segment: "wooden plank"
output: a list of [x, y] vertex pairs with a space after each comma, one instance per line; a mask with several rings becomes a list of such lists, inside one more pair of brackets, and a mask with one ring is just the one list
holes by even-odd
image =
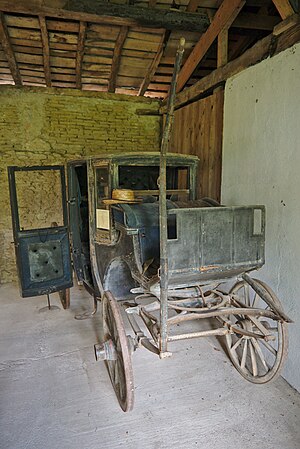
[[74, 59], [68, 58], [64, 58], [54, 57], [50, 56], [50, 60], [51, 66], [60, 67], [72, 68], [75, 69], [76, 67], [76, 60]]
[[53, 18], [75, 20], [121, 26], [136, 27], [143, 26], [147, 27], [197, 31], [202, 32], [206, 30], [209, 24], [208, 18], [206, 14], [195, 14], [187, 12], [153, 8], [153, 9], [127, 5], [120, 5], [108, 3], [99, 3], [92, 0], [69, 0], [65, 9], [40, 6], [35, 3], [30, 4], [21, 0], [16, 0], [13, 2], [6, 0], [0, 0], [0, 10], [4, 12], [19, 13], [30, 15], [42, 15]]
[[217, 67], [221, 67], [227, 64], [228, 60], [228, 28], [225, 28], [219, 33], [218, 38], [217, 59]]
[[153, 60], [143, 81], [140, 86], [138, 94], [139, 96], [143, 96], [147, 90], [152, 78], [155, 73], [158, 66], [161, 60], [167, 40], [169, 37], [169, 32], [167, 35], [165, 31], [161, 37], [161, 38], [157, 52]]
[[82, 65], [84, 53], [84, 48], [86, 33], [87, 23], [82, 21], [80, 22], [79, 31], [77, 48], [76, 61], [76, 88], [81, 90]]
[[284, 20], [274, 27], [273, 35], [277, 36], [281, 34], [289, 29], [298, 23], [299, 23], [299, 14], [293, 14], [286, 19]]
[[66, 43], [70, 44], [74, 44], [77, 46], [78, 41], [77, 36], [76, 34], [65, 33], [59, 32], [49, 32], [49, 41], [52, 43], [62, 43], [66, 44]]
[[278, 11], [280, 15], [283, 20], [287, 19], [288, 17], [294, 14], [294, 11], [289, 1], [290, 0], [272, 0]]
[[24, 39], [35, 41], [41, 41], [41, 34], [39, 30], [34, 30], [23, 28], [19, 28], [9, 27], [9, 34], [11, 38]]
[[11, 73], [14, 81], [15, 85], [22, 85], [22, 81], [15, 56], [10, 42], [10, 38], [8, 32], [4, 17], [4, 13], [0, 12], [0, 40], [3, 50], [5, 53]]
[[39, 16], [39, 21], [41, 34], [43, 49], [43, 61], [45, 77], [46, 85], [47, 87], [51, 87], [51, 76], [50, 61], [50, 57], [49, 42], [47, 26], [45, 17], [43, 16]]
[[23, 17], [7, 14], [5, 14], [5, 21], [7, 26], [10, 27], [28, 28], [35, 29], [40, 29], [39, 21], [37, 17]]
[[[85, 46], [84, 54], [88, 56], [100, 56], [104, 57], [106, 56], [112, 59], [113, 55], [113, 50], [109, 49], [98, 48], [88, 47]], [[136, 55], [139, 56], [141, 55]]]
[[[233, 76], [245, 69], [257, 63], [270, 56], [270, 54], [275, 55], [288, 48], [300, 41], [300, 25], [297, 24], [277, 37], [277, 47], [274, 51], [272, 45], [274, 38], [273, 34], [269, 35], [258, 42], [239, 57], [222, 67], [215, 70], [209, 75], [199, 81], [193, 86], [178, 94], [175, 103], [175, 107], [178, 108], [189, 102], [194, 101], [206, 92], [225, 82], [228, 78]], [[162, 104], [161, 113], [165, 113], [166, 109], [166, 104], [165, 100]]]
[[157, 49], [157, 43], [153, 42], [142, 41], [135, 39], [127, 38], [125, 43], [124, 44], [124, 49], [140, 50], [149, 51], [155, 53], [156, 53]]
[[38, 65], [43, 66], [43, 56], [41, 55], [37, 55], [22, 53], [15, 52], [15, 58], [18, 63], [26, 63]]
[[128, 32], [128, 27], [121, 27], [118, 37], [116, 41], [111, 68], [111, 71], [108, 84], [108, 92], [112, 92], [111, 93], [115, 92], [116, 85], [116, 81], [120, 65], [122, 51]]
[[42, 50], [42, 42], [40, 41], [34, 41], [26, 39], [12, 38], [10, 38], [11, 43], [14, 47], [15, 45], [19, 46], [22, 46], [36, 48], [41, 48]]
[[104, 64], [111, 65], [112, 63], [112, 58], [107, 56], [93, 55], [84, 54], [83, 60], [85, 63], [89, 63]]
[[178, 77], [177, 92], [179, 92], [184, 86], [192, 74], [199, 63], [205, 55], [208, 50], [222, 29], [229, 28], [237, 16], [241, 9], [245, 5], [245, 0], [224, 0], [214, 17], [212, 22], [207, 31], [203, 34], [188, 58], [180, 72]]

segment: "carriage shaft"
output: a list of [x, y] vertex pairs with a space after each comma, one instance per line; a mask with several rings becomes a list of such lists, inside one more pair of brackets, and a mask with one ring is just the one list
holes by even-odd
[[223, 328], [217, 328], [219, 329], [206, 330], [202, 331], [183, 334], [173, 335], [168, 337], [167, 340], [169, 342], [195, 338], [213, 336], [223, 336], [227, 334], [231, 333], [229, 329]]

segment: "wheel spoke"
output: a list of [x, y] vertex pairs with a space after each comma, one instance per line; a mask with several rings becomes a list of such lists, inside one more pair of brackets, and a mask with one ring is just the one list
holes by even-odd
[[260, 347], [258, 342], [253, 337], [252, 339], [252, 343], [262, 363], [265, 369], [268, 371], [268, 367], [264, 358], [263, 352], [262, 351]]
[[256, 302], [259, 297], [257, 293], [255, 291], [254, 299], [253, 300], [252, 307], [255, 308]]
[[[252, 382], [257, 383], [266, 383], [276, 378], [280, 372], [286, 356], [287, 350], [287, 336], [286, 323], [278, 321], [272, 318], [258, 315], [248, 316], [246, 315], [234, 316], [232, 323], [236, 329], [235, 337], [231, 334], [226, 335], [226, 342], [228, 351], [233, 364], [244, 378]], [[247, 308], [276, 311], [282, 308], [280, 302], [273, 291], [263, 282], [257, 279], [253, 279], [253, 287], [245, 280], [238, 281], [231, 289], [229, 294], [232, 298], [232, 303], [237, 313], [239, 308]], [[264, 296], [271, 299], [268, 305], [264, 299]], [[250, 332], [248, 336], [242, 335], [243, 331]]]
[[253, 376], [255, 376], [255, 378], [258, 374], [257, 362], [255, 354], [254, 347], [251, 340], [249, 340], [250, 351], [252, 367]]
[[241, 365], [240, 365], [242, 370], [246, 370], [245, 369], [247, 354], [248, 351], [247, 350], [248, 340], [246, 339], [244, 339], [244, 345], [243, 352], [242, 356]]
[[277, 352], [269, 343], [262, 339], [261, 338], [261, 342], [275, 357], [277, 356]]
[[249, 286], [246, 282], [244, 285], [245, 297], [245, 302], [248, 307], [250, 307], [250, 291]]
[[231, 349], [235, 351], [236, 351], [237, 347], [242, 343], [243, 337], [240, 337], [232, 347]]

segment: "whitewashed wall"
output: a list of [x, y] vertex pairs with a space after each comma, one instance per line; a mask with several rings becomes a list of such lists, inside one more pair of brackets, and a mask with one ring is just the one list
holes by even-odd
[[225, 97], [222, 190], [222, 203], [230, 205], [249, 204], [265, 204], [267, 212], [266, 247], [266, 265], [257, 275], [269, 284], [282, 300], [285, 310], [296, 322], [289, 326], [290, 334], [290, 347], [288, 360], [282, 376], [300, 392], [300, 43], [273, 58], [266, 60], [227, 81], [225, 92]]

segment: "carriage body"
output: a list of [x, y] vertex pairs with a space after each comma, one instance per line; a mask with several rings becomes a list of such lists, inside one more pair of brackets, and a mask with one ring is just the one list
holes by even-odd
[[[123, 299], [130, 296], [130, 290], [139, 285], [146, 288], [158, 280], [160, 239], [158, 190], [157, 179], [159, 175], [159, 153], [138, 154], [132, 153], [90, 159], [87, 171], [87, 161], [70, 162], [68, 168], [69, 203], [73, 258], [77, 278], [89, 288], [95, 289], [99, 295], [98, 277], [104, 290], [110, 290], [116, 298]], [[212, 202], [197, 199], [197, 169], [198, 161], [196, 157], [169, 154], [167, 160], [169, 178], [167, 188], [168, 230], [168, 270], [169, 284], [172, 289], [197, 285], [215, 280], [225, 280], [260, 267], [264, 264], [265, 223], [265, 206], [223, 207]], [[118, 202], [107, 205], [102, 201], [111, 196], [113, 189], [131, 188], [141, 201], [134, 203]], [[95, 248], [94, 263], [91, 263], [90, 244]]]

